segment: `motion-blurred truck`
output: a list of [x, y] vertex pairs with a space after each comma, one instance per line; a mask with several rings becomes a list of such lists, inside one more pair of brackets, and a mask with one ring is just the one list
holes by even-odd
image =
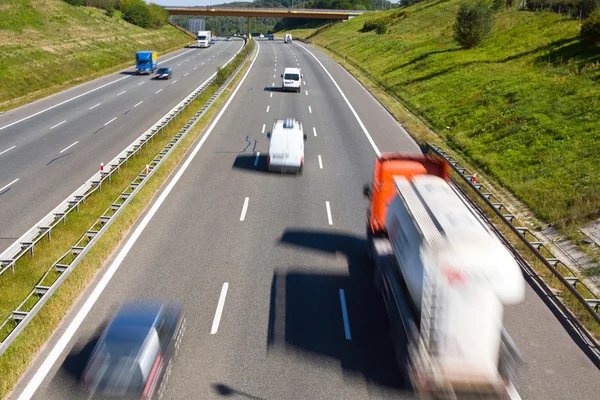
[[420, 396], [431, 396], [435, 398], [515, 398], [514, 382], [521, 356], [502, 324], [504, 306], [523, 302], [525, 293], [525, 284], [521, 270], [511, 254], [488, 227], [449, 183], [450, 171], [446, 161], [436, 157], [387, 153], [375, 160], [373, 185], [365, 185], [364, 193], [370, 200], [367, 229], [369, 259], [374, 268], [375, 286], [382, 294], [389, 322], [389, 326], [396, 357], [406, 383], [411, 384]]
[[157, 52], [154, 50], [150, 51], [140, 51], [136, 53], [136, 74], [150, 74], [154, 72], [158, 67], [157, 58]]

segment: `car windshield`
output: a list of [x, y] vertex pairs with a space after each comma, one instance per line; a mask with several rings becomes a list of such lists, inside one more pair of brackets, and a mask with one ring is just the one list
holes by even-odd
[[301, 78], [299, 78], [299, 74], [293, 74], [287, 73], [284, 75], [284, 79], [289, 80], [293, 80], [297, 81]]
[[166, 73], [168, 73], [168, 69], [162, 68], [158, 70], [157, 73], [161, 74]]

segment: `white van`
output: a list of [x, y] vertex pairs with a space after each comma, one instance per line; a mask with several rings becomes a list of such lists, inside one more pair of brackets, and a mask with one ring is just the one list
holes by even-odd
[[284, 43], [292, 43], [292, 35], [290, 34], [285, 34], [284, 41]]
[[301, 92], [301, 81], [303, 77], [299, 68], [285, 68], [284, 72], [281, 76], [282, 80], [282, 91], [292, 91]]
[[267, 163], [269, 171], [273, 171], [302, 173], [304, 161], [304, 142], [307, 138], [303, 131], [303, 127], [301, 122], [293, 118], [289, 118], [285, 120], [275, 120], [271, 132], [268, 136], [270, 140], [268, 151]]

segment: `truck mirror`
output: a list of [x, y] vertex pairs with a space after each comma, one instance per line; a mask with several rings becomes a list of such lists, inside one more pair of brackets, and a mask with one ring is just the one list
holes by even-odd
[[268, 136], [266, 137], [270, 139], [271, 137], [271, 132], [268, 132], [266, 136]]
[[369, 184], [365, 184], [363, 188], [363, 195], [368, 198], [370, 199], [371, 197], [371, 188]]
[[279, 75], [282, 77], [280, 78], [283, 78], [283, 74]]
[[306, 142], [307, 138], [307, 134], [304, 134], [304, 139]]

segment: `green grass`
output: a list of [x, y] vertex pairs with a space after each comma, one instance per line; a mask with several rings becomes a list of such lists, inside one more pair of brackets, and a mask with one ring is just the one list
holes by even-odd
[[[21, 375], [56, 328], [73, 303], [87, 286], [102, 265], [111, 255], [162, 186], [167, 180], [206, 127], [216, 114], [242, 76], [249, 64], [249, 60], [242, 70], [219, 98], [182, 141], [138, 193], [73, 271], [52, 297], [0, 358], [0, 398], [6, 398]], [[212, 85], [188, 108], [178, 120], [178, 123], [166, 129], [160, 140], [169, 140], [178, 130], [208, 99], [217, 89], [217, 85]], [[128, 168], [137, 174], [144, 164], [141, 159], [152, 154], [150, 147], [135, 159], [140, 162], [134, 166], [130, 161]], [[232, 72], [247, 53], [243, 51], [231, 68]], [[112, 186], [118, 186], [117, 182], [113, 180]], [[58, 245], [53, 235], [53, 244]], [[36, 259], [40, 253], [36, 248]], [[90, 207], [91, 200], [85, 203]]]
[[0, 111], [8, 110], [22, 104], [134, 64], [135, 51], [156, 49], [160, 55], [190, 43], [190, 37], [169, 25], [157, 30], [140, 28], [123, 21], [117, 12], [112, 18], [105, 15], [104, 11], [88, 7], [73, 7], [61, 0], [8, 0], [0, 4], [0, 80]]
[[[313, 37], [313, 42], [333, 51], [364, 69], [370, 77], [420, 118], [424, 119], [445, 142], [483, 172], [492, 176], [523, 200], [541, 219], [566, 226], [577, 225], [595, 216], [600, 208], [600, 85], [600, 50], [580, 42], [578, 36], [579, 23], [551, 13], [534, 13], [512, 10], [497, 12], [492, 35], [474, 50], [460, 50], [452, 38], [452, 27], [460, 0], [438, 0], [398, 10], [364, 15], [336, 25]], [[359, 32], [365, 21], [385, 17], [389, 23], [389, 32], [384, 35]]]

